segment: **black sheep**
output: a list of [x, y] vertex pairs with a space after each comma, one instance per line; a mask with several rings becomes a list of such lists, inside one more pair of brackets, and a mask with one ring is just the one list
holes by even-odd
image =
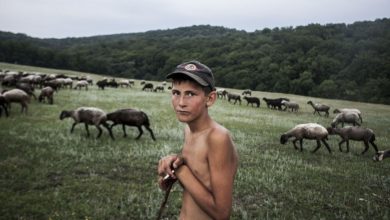
[[289, 99], [285, 98], [269, 99], [264, 97], [263, 99], [266, 103], [268, 108], [282, 110], [282, 102], [283, 100], [287, 101], [291, 101]]
[[148, 117], [144, 112], [138, 110], [132, 109], [128, 108], [130, 109], [121, 109], [107, 114], [107, 120], [109, 120], [113, 122], [113, 123], [110, 128], [111, 128], [118, 124], [122, 124], [123, 131], [124, 133], [124, 137], [128, 136], [126, 135], [125, 125], [137, 127], [139, 131], [139, 135], [135, 138], [138, 139], [142, 136], [143, 132], [142, 127], [143, 126], [149, 131], [153, 140], [156, 140], [152, 130], [150, 127], [150, 125]]
[[250, 97], [244, 96], [243, 99], [245, 99], [247, 101], [247, 105], [251, 104], [252, 108], [254, 103], [255, 105], [256, 103], [257, 107], [260, 107], [260, 102], [259, 98], [255, 97]]
[[150, 90], [148, 91], [153, 91], [154, 85], [151, 83], [147, 83], [143, 86], [142, 91], [143, 91]]

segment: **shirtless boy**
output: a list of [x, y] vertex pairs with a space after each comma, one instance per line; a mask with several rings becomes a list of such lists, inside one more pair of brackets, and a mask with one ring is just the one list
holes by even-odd
[[[173, 72], [167, 75], [167, 79], [172, 79], [172, 104], [177, 117], [180, 122], [186, 123], [184, 131], [184, 142], [181, 154], [177, 155], [173, 154], [165, 157], [160, 160], [158, 165], [159, 185], [162, 190], [166, 190], [173, 180], [178, 180], [183, 188], [182, 203], [179, 219], [229, 219], [232, 207], [233, 186], [238, 164], [238, 156], [234, 145], [228, 130], [213, 120], [208, 113], [208, 108], [214, 104], [217, 98], [212, 71], [206, 66], [197, 61], [190, 61], [177, 66]], [[167, 174], [172, 178], [168, 181], [163, 179]]]

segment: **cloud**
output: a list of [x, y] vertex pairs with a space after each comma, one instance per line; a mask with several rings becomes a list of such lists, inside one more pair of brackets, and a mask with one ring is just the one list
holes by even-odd
[[250, 31], [258, 29], [302, 25], [306, 25], [310, 23], [349, 23], [362, 20], [373, 20], [377, 18], [389, 17], [390, 1], [386, 0], [273, 0], [266, 1], [252, 0], [199, 0], [195, 1], [175, 0], [144, 0], [140, 1], [130, 0], [2, 0], [0, 4], [0, 30], [7, 31], [20, 32], [39, 37], [72, 37], [122, 33], [141, 32], [151, 30], [172, 28], [202, 24], [206, 24], [222, 26]]

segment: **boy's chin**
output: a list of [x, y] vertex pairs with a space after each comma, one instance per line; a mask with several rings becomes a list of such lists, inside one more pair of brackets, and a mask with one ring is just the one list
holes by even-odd
[[180, 122], [185, 123], [192, 121], [191, 120], [191, 118], [187, 116], [177, 115], [177, 118]]

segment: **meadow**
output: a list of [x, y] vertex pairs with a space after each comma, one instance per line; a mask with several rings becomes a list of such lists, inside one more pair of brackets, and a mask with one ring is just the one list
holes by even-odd
[[[164, 194], [157, 186], [157, 164], [159, 159], [165, 155], [179, 152], [183, 141], [183, 124], [177, 121], [170, 104], [170, 91], [157, 93], [141, 91], [141, 84], [137, 80], [133, 88], [125, 88], [98, 90], [94, 84], [88, 91], [63, 89], [54, 95], [54, 105], [44, 104], [32, 99], [27, 116], [20, 113], [20, 105], [13, 103], [9, 118], [0, 117], [0, 219], [155, 219]], [[350, 153], [338, 152], [339, 136], [330, 136], [328, 142], [332, 150], [330, 155], [323, 145], [315, 154], [310, 152], [316, 145], [315, 141], [304, 140], [304, 152], [295, 151], [290, 140], [285, 146], [279, 143], [280, 135], [299, 123], [316, 122], [326, 127], [330, 125], [334, 114], [327, 118], [313, 114], [312, 107], [305, 103], [309, 100], [330, 105], [332, 109], [342, 107], [359, 108], [363, 113], [364, 126], [374, 130], [379, 150], [390, 149], [390, 106], [374, 104], [254, 91], [252, 95], [261, 98], [287, 97], [299, 103], [301, 108], [298, 113], [270, 110], [261, 102], [260, 108], [249, 107], [244, 100], [241, 105], [234, 105], [220, 98], [210, 109], [210, 113], [215, 120], [230, 130], [239, 154], [240, 162], [234, 186], [234, 199], [231, 219], [390, 219], [390, 160], [373, 162], [374, 149], [370, 147], [366, 154], [360, 155], [364, 147], [363, 142], [350, 142]], [[70, 133], [71, 119], [59, 120], [61, 110], [70, 110], [82, 106], [94, 106], [109, 112], [122, 108], [135, 108], [147, 113], [157, 140], [153, 141], [146, 129], [139, 140], [134, 139], [138, 133], [135, 127], [127, 127], [128, 138], [124, 138], [120, 125], [112, 129], [116, 140], [111, 140], [105, 129], [100, 139], [96, 139], [97, 130], [90, 125], [91, 136], [87, 137], [83, 124], [76, 126], [74, 133]], [[70, 75], [89, 75], [96, 80], [103, 77], [93, 74], [0, 63], [0, 69], [54, 73], [64, 73]], [[181, 202], [181, 188], [177, 183], [172, 190], [163, 219], [177, 219]], [[242, 92], [234, 89], [227, 89], [232, 92]]]

